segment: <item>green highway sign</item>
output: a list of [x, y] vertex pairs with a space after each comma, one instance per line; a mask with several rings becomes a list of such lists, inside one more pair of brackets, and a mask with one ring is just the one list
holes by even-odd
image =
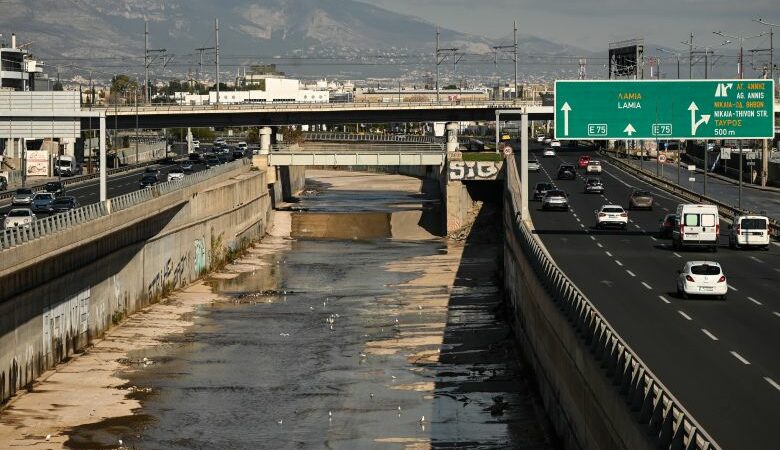
[[573, 139], [761, 139], [774, 137], [774, 80], [756, 79], [733, 79], [729, 80], [631, 80], [555, 81], [555, 138], [560, 140]]

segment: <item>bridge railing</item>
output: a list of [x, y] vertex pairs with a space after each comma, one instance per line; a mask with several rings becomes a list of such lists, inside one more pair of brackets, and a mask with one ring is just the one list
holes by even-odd
[[392, 135], [372, 134], [368, 133], [364, 134], [332, 132], [311, 132], [303, 134], [304, 139], [308, 141], [322, 141], [345, 142], [392, 142], [415, 143], [443, 143], [445, 142], [443, 137], [413, 135]]
[[312, 111], [325, 110], [371, 110], [379, 108], [406, 109], [417, 109], [434, 107], [451, 108], [473, 107], [478, 108], [513, 108], [535, 106], [542, 106], [541, 101], [488, 101], [466, 100], [447, 100], [449, 101], [413, 102], [364, 102], [342, 103], [307, 103], [285, 102], [258, 104], [257, 103], [193, 105], [163, 104], [140, 106], [111, 106], [102, 108], [108, 116], [166, 112], [198, 112], [221, 111], [273, 111], [308, 110]]
[[271, 147], [271, 152], [300, 153], [351, 153], [362, 152], [385, 153], [424, 153], [428, 152], [433, 153], [440, 153], [445, 151], [444, 144], [440, 143], [395, 142], [358, 142], [351, 144], [348, 148], [335, 142], [331, 143], [327, 142], [312, 142], [300, 144], [273, 144]]
[[[681, 403], [642, 360], [587, 297], [557, 265], [538, 236], [526, 222], [516, 218], [516, 228], [519, 232], [518, 239], [525, 255], [536, 275], [559, 308], [579, 334], [592, 355], [605, 367], [606, 376], [615, 384], [631, 410], [638, 412], [638, 421], [657, 442], [659, 448], [667, 449], [706, 450], [719, 450], [720, 448]], [[517, 187], [520, 183], [515, 159], [508, 158], [507, 181]], [[517, 211], [519, 211], [519, 193], [516, 188], [511, 194]]]
[[191, 186], [210, 178], [236, 169], [250, 163], [246, 158], [230, 163], [210, 168], [206, 170], [189, 175], [180, 180], [171, 181], [109, 199], [103, 202], [90, 204], [67, 212], [53, 215], [34, 221], [28, 226], [19, 226], [3, 230], [0, 234], [0, 252], [21, 245], [33, 242], [45, 236], [51, 235], [80, 224], [135, 206], [152, 199], [183, 188]]

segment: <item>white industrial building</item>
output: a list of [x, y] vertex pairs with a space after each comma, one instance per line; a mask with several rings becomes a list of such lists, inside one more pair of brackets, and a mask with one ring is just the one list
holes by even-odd
[[[225, 91], [219, 92], [219, 104], [255, 104], [278, 103], [329, 103], [330, 97], [328, 90], [317, 90], [301, 89], [300, 80], [280, 78], [263, 78], [264, 89]], [[205, 105], [217, 103], [217, 91], [210, 91], [208, 95], [191, 94], [184, 92], [178, 92], [174, 94], [174, 98], [177, 103], [184, 105]]]

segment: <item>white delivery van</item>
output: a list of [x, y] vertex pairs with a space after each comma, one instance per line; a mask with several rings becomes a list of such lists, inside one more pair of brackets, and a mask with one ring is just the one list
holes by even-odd
[[679, 219], [677, 227], [673, 231], [672, 240], [673, 248], [678, 249], [689, 247], [706, 247], [713, 251], [717, 251], [720, 229], [718, 208], [714, 205], [696, 204], [681, 204], [677, 206], [676, 214]]
[[742, 215], [734, 218], [733, 224], [729, 226], [729, 248], [756, 247], [760, 247], [768, 251], [770, 243], [769, 220], [766, 216], [756, 215]]

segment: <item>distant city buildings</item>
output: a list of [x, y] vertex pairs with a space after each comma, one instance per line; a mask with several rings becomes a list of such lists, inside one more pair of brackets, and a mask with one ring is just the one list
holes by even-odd
[[[259, 89], [237, 90], [224, 90], [219, 93], [219, 104], [255, 104], [278, 103], [330, 103], [329, 90], [315, 90], [302, 88], [299, 80], [275, 77], [255, 78], [253, 83], [244, 86], [257, 86]], [[212, 90], [207, 94], [192, 94], [185, 92], [174, 92], [174, 101], [179, 104], [186, 105], [205, 105], [217, 103], [217, 92]]]

